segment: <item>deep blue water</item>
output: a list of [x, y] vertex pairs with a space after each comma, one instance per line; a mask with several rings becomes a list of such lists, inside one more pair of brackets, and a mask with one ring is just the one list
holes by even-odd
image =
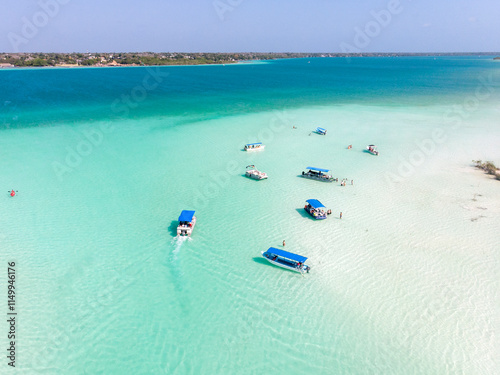
[[23, 127], [106, 119], [117, 117], [140, 118], [147, 116], [186, 116], [206, 119], [286, 107], [295, 108], [300, 106], [357, 103], [388, 106], [433, 105], [435, 96], [440, 96], [440, 103], [453, 102], [456, 93], [472, 91], [478, 84], [477, 76], [486, 76], [499, 66], [490, 57], [470, 57], [328, 58], [296, 59], [277, 60], [259, 64], [165, 67], [87, 68], [69, 68], [13, 69], [0, 71], [0, 127]]

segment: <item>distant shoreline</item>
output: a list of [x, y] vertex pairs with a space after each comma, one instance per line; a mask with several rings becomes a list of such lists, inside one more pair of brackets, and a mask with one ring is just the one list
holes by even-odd
[[[297, 58], [345, 58], [368, 57], [424, 57], [457, 56], [498, 56], [499, 52], [453, 53], [156, 53], [144, 52], [142, 53], [0, 53], [0, 69], [29, 68], [73, 68], [96, 67], [127, 67], [150, 66], [182, 66], [205, 65], [219, 65], [232, 64], [250, 61], [262, 61]], [[498, 61], [500, 57], [494, 57]]]
[[[125, 68], [164, 67], [177, 67], [200, 66], [216, 66], [242, 63], [247, 60], [242, 60], [241, 62], [225, 63], [199, 64], [182, 64], [152, 65], [148, 65], [126, 64], [114, 66], [106, 65], [92, 65], [88, 66], [80, 65], [67, 65], [45, 66], [20, 66], [0, 67], [0, 71], [3, 70], [9, 70], [32, 69], [73, 69], [104, 68]], [[259, 59], [254, 61], [260, 61]]]

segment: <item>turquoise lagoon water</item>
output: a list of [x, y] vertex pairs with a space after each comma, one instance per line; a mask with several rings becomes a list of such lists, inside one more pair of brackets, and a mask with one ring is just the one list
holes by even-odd
[[[16, 260], [18, 332], [16, 372], [31, 374], [495, 374], [498, 342], [498, 236], [500, 204], [499, 183], [471, 167], [471, 159], [500, 161], [499, 140], [500, 65], [489, 58], [443, 57], [435, 58], [375, 58], [282, 60], [258, 64], [152, 68], [0, 70], [0, 175], [5, 195], [0, 201], [0, 253], [2, 262]], [[286, 250], [306, 255], [313, 270], [304, 277], [269, 265], [259, 255], [270, 246], [280, 246], [285, 238]], [[334, 176], [349, 180], [346, 187], [302, 179], [297, 176], [309, 165], [332, 169]], [[175, 239], [175, 221], [182, 209], [196, 209], [198, 222], [191, 239]], [[315, 223], [301, 209], [308, 198], [319, 198], [334, 214], [326, 220]], [[253, 164], [270, 175], [267, 181], [255, 181], [242, 177], [247, 164]], [[255, 154], [242, 151], [244, 142], [264, 141], [266, 149]], [[373, 142], [380, 148], [378, 158], [362, 151]], [[329, 129], [326, 137], [310, 133], [317, 125]], [[13, 199], [6, 193], [12, 189], [19, 191]]]

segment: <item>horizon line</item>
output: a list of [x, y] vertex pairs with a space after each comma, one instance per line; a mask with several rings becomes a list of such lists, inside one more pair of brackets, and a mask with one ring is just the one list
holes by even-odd
[[91, 51], [55, 52], [53, 51], [49, 52], [36, 51], [32, 52], [0, 52], [0, 54], [49, 54], [53, 53], [62, 54], [72, 54], [79, 53], [83, 54], [96, 53], [147, 53], [158, 54], [171, 53], [198, 54], [325, 54], [348, 55], [378, 54], [500, 54], [500, 51], [476, 51], [468, 52], [464, 51], [444, 52], [348, 52], [350, 53], [342, 52], [266, 52], [254, 52], [248, 51], [244, 52], [240, 51], [232, 52], [212, 52], [202, 51], [196, 52], [174, 51], [153, 52], [151, 51]]

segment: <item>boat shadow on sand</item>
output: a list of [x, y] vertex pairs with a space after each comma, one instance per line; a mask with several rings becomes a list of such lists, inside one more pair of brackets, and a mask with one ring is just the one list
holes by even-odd
[[253, 261], [257, 263], [262, 264], [273, 266], [272, 264], [267, 261], [267, 260], [262, 257], [253, 257]]
[[304, 208], [297, 208], [296, 211], [304, 218], [306, 218], [310, 220], [316, 221], [316, 219], [315, 219], [304, 210]]
[[168, 228], [168, 230], [172, 235], [173, 237], [177, 237], [177, 227], [179, 223], [178, 221], [174, 220], [173, 220]]

